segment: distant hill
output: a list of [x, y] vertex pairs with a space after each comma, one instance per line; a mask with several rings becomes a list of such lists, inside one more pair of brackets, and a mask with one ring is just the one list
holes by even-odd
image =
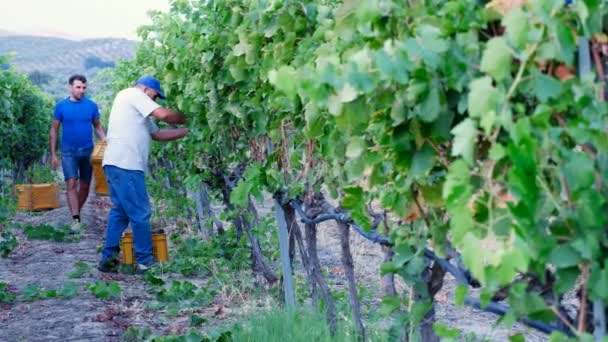
[[[125, 39], [110, 38], [75, 40], [51, 37], [21, 35], [17, 35], [4, 30], [0, 30], [0, 54], [13, 53], [15, 54], [11, 61], [15, 68], [24, 73], [37, 75], [36, 79], [44, 81], [40, 84], [41, 88], [57, 98], [65, 97], [67, 79], [74, 73], [84, 74], [90, 81], [102, 67], [110, 67], [120, 60], [134, 58], [137, 42]], [[90, 88], [95, 90], [95, 85], [91, 83]], [[44, 77], [39, 77], [42, 72]]]
[[0, 31], [0, 54], [15, 52], [16, 56], [12, 59], [14, 63], [22, 72], [40, 71], [69, 70], [76, 72], [82, 72], [86, 70], [84, 64], [86, 58], [93, 56], [105, 61], [116, 61], [120, 59], [132, 59], [136, 48], [136, 42], [132, 40], [111, 38], [76, 40], [71, 40], [60, 38], [13, 35], [4, 35]]

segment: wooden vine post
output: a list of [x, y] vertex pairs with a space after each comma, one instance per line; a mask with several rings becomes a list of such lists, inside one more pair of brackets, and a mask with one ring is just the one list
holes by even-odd
[[289, 235], [284, 211], [278, 199], [275, 199], [275, 215], [277, 223], [279, 241], [281, 265], [283, 274], [283, 285], [285, 302], [287, 309], [295, 309], [295, 296], [293, 276], [292, 272], [289, 248]]

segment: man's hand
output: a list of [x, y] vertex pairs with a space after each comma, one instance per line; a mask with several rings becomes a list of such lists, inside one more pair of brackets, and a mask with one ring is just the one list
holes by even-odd
[[52, 155], [51, 158], [51, 166], [52, 170], [56, 170], [58, 166], [58, 160], [56, 156], [57, 155]]

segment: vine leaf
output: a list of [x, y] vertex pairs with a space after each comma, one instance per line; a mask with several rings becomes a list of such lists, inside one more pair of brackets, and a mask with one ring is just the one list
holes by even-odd
[[475, 121], [469, 118], [467, 118], [453, 128], [451, 132], [454, 136], [454, 141], [452, 149], [452, 156], [461, 156], [469, 165], [473, 165], [474, 157], [474, 149], [477, 133]]
[[514, 46], [521, 49], [524, 48], [528, 38], [529, 24], [529, 19], [522, 9], [518, 7], [511, 10], [507, 13], [503, 19], [502, 24], [505, 26], [508, 40]]
[[489, 73], [492, 77], [498, 81], [505, 79], [510, 73], [510, 69], [512, 62], [511, 52], [504, 37], [493, 37], [487, 44], [482, 57], [480, 68], [481, 71]]
[[563, 83], [554, 78], [541, 73], [536, 73], [536, 74], [533, 80], [533, 87], [535, 94], [540, 100], [544, 102], [552, 98], [556, 98], [561, 92]]

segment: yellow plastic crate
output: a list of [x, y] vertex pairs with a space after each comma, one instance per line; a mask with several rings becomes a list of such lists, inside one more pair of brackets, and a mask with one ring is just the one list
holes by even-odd
[[[161, 263], [167, 262], [169, 259], [167, 239], [166, 235], [163, 231], [163, 233], [156, 233], [152, 234], [152, 238], [153, 256]], [[133, 237], [131, 231], [123, 234], [121, 241], [121, 248], [123, 255], [123, 264], [133, 265], [135, 262], [134, 246], [133, 241]]]
[[52, 209], [58, 208], [60, 206], [59, 191], [59, 185], [52, 183], [44, 183], [40, 184], [29, 184], [15, 185], [14, 188], [18, 201], [18, 209], [21, 210], [30, 211]]

